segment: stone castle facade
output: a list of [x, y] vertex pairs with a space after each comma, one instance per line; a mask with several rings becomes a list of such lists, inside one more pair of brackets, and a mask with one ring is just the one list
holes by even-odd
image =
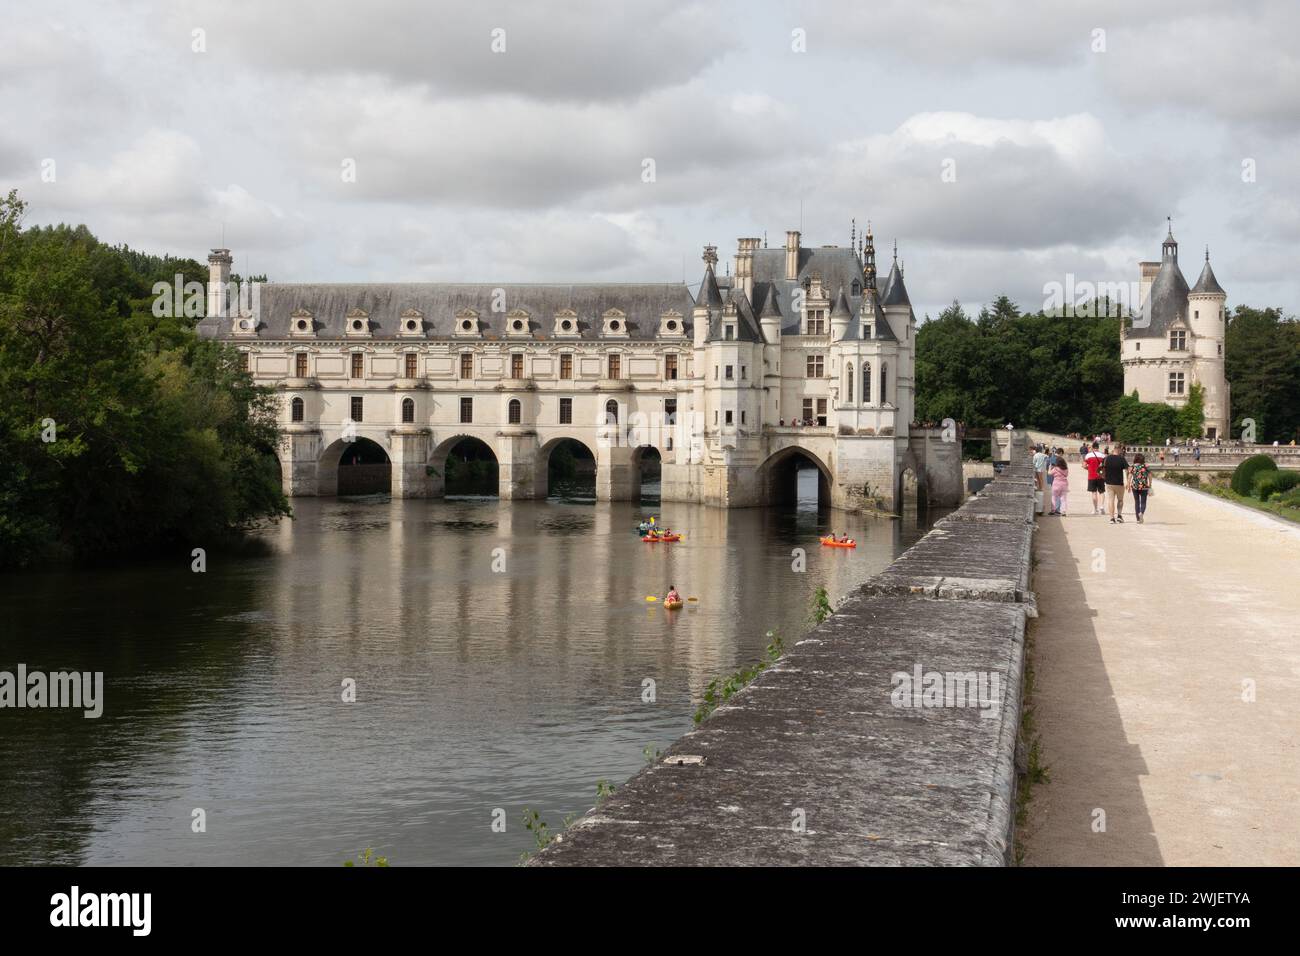
[[1207, 248], [1203, 267], [1195, 286], [1189, 287], [1178, 264], [1178, 246], [1170, 225], [1159, 262], [1141, 262], [1140, 311], [1121, 333], [1121, 354], [1125, 395], [1136, 391], [1141, 401], [1183, 407], [1194, 384], [1202, 386], [1204, 406], [1202, 436], [1212, 440], [1229, 438], [1231, 418], [1230, 392], [1225, 372], [1226, 296], [1211, 267]]
[[288, 495], [335, 495], [340, 462], [356, 439], [375, 441], [392, 463], [391, 493], [411, 497], [440, 496], [447, 453], [466, 437], [482, 440], [497, 458], [502, 498], [546, 497], [549, 455], [565, 439], [582, 443], [596, 460], [597, 497], [608, 501], [638, 498], [642, 457], [655, 454], [661, 461], [662, 499], [732, 507], [763, 505], [789, 496], [794, 466], [816, 466], [823, 503], [842, 508], [899, 506], [905, 482], [935, 504], [957, 504], [961, 498], [960, 442], [952, 434], [912, 429], [916, 322], [897, 256], [883, 281], [878, 281], [871, 229], [849, 246], [804, 247], [799, 232], [787, 232], [784, 247], [768, 249], [756, 238], [739, 239], [731, 276], [719, 277], [716, 248], [705, 247], [703, 275], [694, 296], [685, 284], [260, 284], [252, 302], [242, 307], [227, 294], [232, 258], [228, 249], [212, 250], [207, 314], [199, 333], [234, 345], [256, 382], [275, 387], [282, 397], [280, 462]]

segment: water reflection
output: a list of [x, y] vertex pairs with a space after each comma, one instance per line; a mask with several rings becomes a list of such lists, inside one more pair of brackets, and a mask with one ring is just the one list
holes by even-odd
[[[809, 598], [819, 584], [837, 597], [888, 563], [918, 531], [819, 510], [804, 499], [794, 509], [727, 511], [675, 504], [581, 503], [581, 490], [552, 501], [298, 499], [295, 518], [264, 530], [265, 555], [210, 555], [207, 574], [191, 574], [188, 558], [161, 564], [11, 577], [0, 583], [0, 602], [7, 624], [0, 666], [105, 671], [106, 715], [96, 722], [73, 712], [10, 710], [0, 713], [0, 863], [335, 864], [370, 845], [399, 863], [510, 864], [531, 844], [518, 819], [528, 805], [553, 823], [592, 804], [596, 780], [622, 781], [639, 767], [645, 745], [661, 747], [685, 731], [706, 682], [760, 656], [770, 628], [791, 639], [806, 629]], [[645, 544], [632, 529], [651, 513], [687, 534], [682, 544]], [[856, 552], [818, 548], [816, 538], [832, 526], [859, 539]], [[645, 597], [661, 597], [670, 584], [700, 601], [668, 613]], [[791, 571], [793, 548], [807, 549], [807, 574]], [[207, 811], [207, 834], [190, 832], [193, 809]], [[506, 810], [508, 832], [491, 832], [493, 809]], [[346, 679], [356, 681], [357, 703], [339, 700]], [[646, 679], [656, 681], [656, 703], [641, 702]]]

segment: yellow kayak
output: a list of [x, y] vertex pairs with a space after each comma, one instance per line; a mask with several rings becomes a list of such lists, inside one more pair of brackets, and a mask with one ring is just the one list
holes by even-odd
[[680, 609], [683, 605], [683, 601], [665, 601], [663, 605], [666, 609], [671, 610]]

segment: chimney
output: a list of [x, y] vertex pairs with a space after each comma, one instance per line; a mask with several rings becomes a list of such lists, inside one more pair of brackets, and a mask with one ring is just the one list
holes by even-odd
[[206, 315], [224, 317], [228, 314], [228, 294], [227, 287], [230, 280], [231, 268], [233, 260], [229, 249], [218, 248], [212, 250], [208, 258], [209, 268], [209, 280], [207, 290], [207, 306]]
[[742, 290], [746, 298], [752, 302], [753, 296], [753, 253], [759, 248], [760, 238], [739, 238], [738, 243], [738, 249], [735, 259], [735, 280], [733, 287]]
[[798, 279], [799, 267], [799, 259], [800, 239], [801, 235], [799, 231], [787, 231], [785, 248], [786, 256], [785, 278], [792, 281]]

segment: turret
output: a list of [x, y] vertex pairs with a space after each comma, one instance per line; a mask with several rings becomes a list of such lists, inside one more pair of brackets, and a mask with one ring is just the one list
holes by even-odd
[[694, 344], [695, 348], [703, 348], [709, 333], [711, 311], [721, 309], [723, 302], [714, 271], [718, 260], [716, 246], [706, 245], [702, 257], [705, 264], [705, 271], [696, 300], [693, 312]]
[[781, 337], [782, 314], [781, 314], [776, 284], [771, 284], [759, 316], [760, 325], [764, 340], [768, 344], [779, 344]]

